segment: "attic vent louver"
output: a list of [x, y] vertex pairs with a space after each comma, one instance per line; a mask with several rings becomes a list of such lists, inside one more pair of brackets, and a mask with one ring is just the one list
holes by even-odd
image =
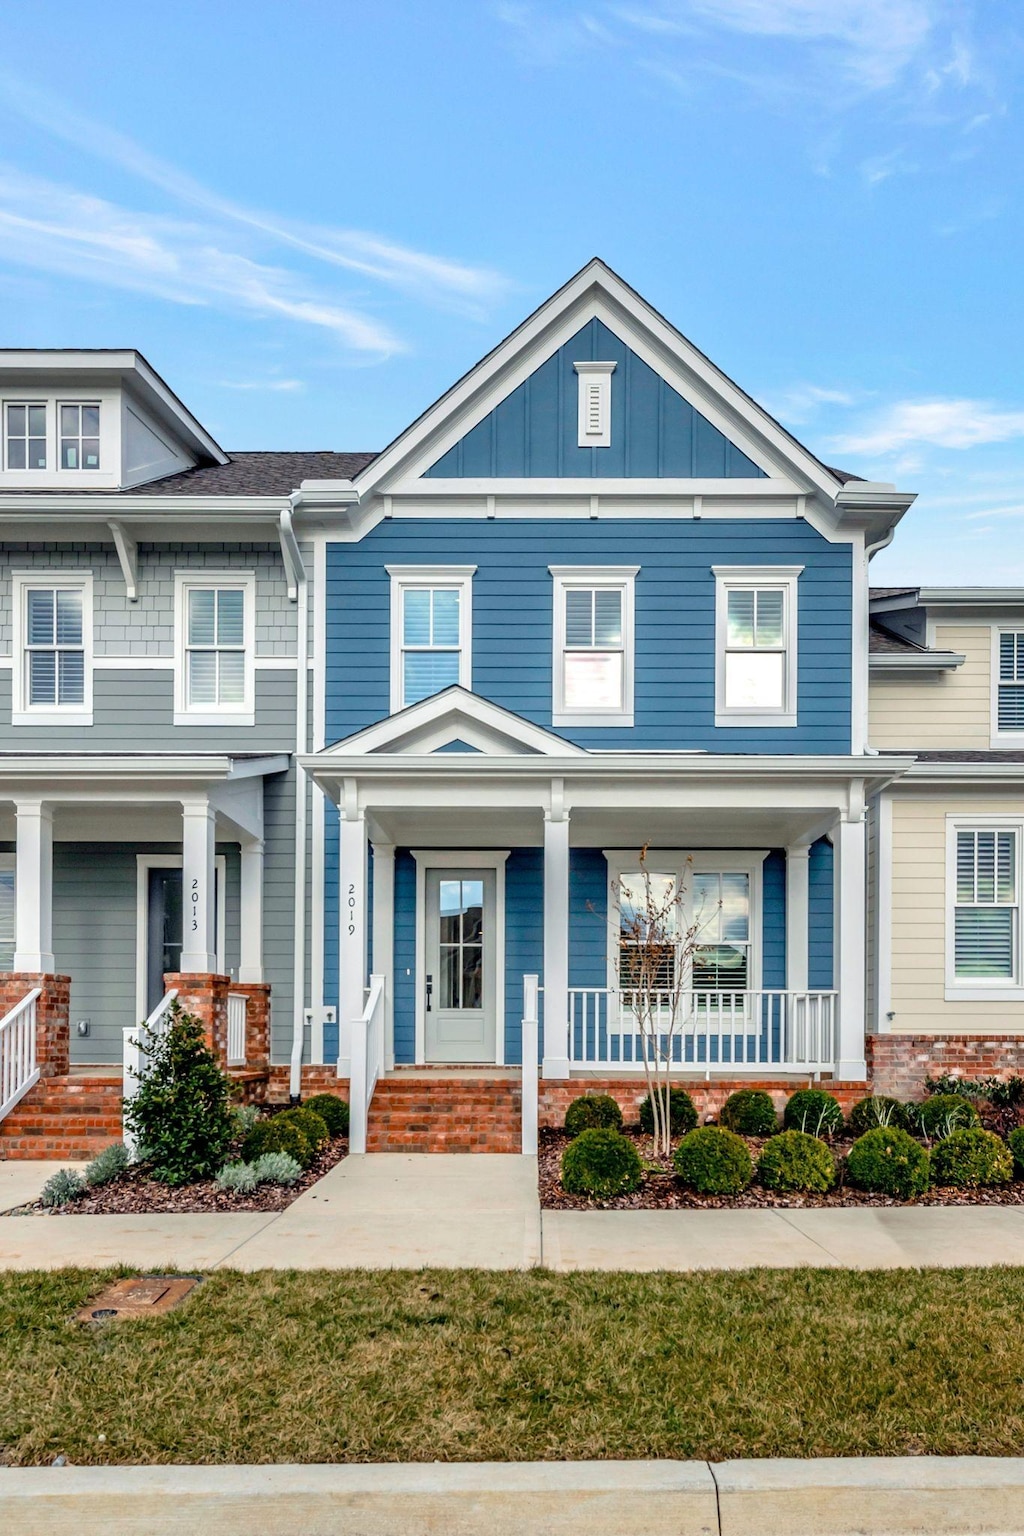
[[578, 376], [578, 445], [582, 447], [608, 447], [611, 440], [611, 375], [617, 365], [614, 361], [574, 362], [574, 368]]

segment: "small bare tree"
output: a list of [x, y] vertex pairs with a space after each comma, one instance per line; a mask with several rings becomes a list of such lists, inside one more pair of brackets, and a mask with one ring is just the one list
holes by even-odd
[[702, 932], [718, 913], [720, 901], [711, 912], [686, 913], [686, 885], [675, 878], [662, 877], [648, 866], [647, 844], [639, 854], [638, 874], [620, 879], [612, 885], [619, 913], [619, 928], [612, 941], [622, 1016], [636, 1019], [647, 1087], [652, 1109], [655, 1147], [659, 1154], [668, 1155], [671, 1149], [670, 1091], [676, 1041], [685, 1020], [694, 956], [702, 948]]

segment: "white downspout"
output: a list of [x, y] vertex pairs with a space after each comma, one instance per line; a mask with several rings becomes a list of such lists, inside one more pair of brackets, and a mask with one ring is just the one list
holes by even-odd
[[[308, 788], [305, 773], [295, 761], [295, 861], [294, 884], [295, 902], [293, 927], [294, 961], [293, 997], [293, 1027], [290, 1063], [289, 1090], [291, 1099], [298, 1102], [301, 1092], [301, 1076], [306, 1010], [305, 985], [306, 935], [306, 857]], [[296, 740], [296, 756], [308, 752], [308, 582], [291, 522], [298, 493], [293, 493], [280, 515], [281, 550], [291, 553], [289, 576], [294, 583], [297, 606]]]

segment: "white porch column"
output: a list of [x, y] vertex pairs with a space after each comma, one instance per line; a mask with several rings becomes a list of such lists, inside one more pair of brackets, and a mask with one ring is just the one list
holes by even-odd
[[339, 1002], [338, 1017], [339, 1039], [338, 1076], [350, 1076], [351, 1054], [351, 1025], [363, 1013], [367, 968], [366, 942], [367, 936], [367, 833], [364, 813], [359, 806], [354, 783], [346, 780], [340, 806], [339, 886]]
[[542, 1074], [545, 1078], [560, 1079], [569, 1077], [568, 1042], [569, 853], [569, 815], [563, 803], [561, 781], [552, 785], [550, 810], [545, 813], [544, 834], [544, 893], [543, 1060]]
[[372, 844], [373, 858], [373, 892], [372, 937], [373, 972], [386, 978], [384, 994], [385, 1018], [385, 1068], [390, 1071], [394, 1066], [394, 1023], [393, 946], [395, 859], [395, 845], [375, 840]]
[[181, 973], [208, 974], [217, 973], [215, 893], [215, 814], [206, 797], [182, 802], [183, 820], [182, 857], [183, 875], [183, 943], [180, 966]]
[[786, 956], [787, 990], [801, 993], [808, 991], [809, 981], [809, 844], [794, 844], [786, 849]]
[[240, 843], [240, 951], [238, 980], [242, 983], [263, 983], [263, 971], [263, 900], [264, 844], [260, 839]]
[[834, 888], [837, 911], [838, 952], [835, 959], [835, 985], [838, 991], [839, 1040], [835, 1073], [840, 1080], [863, 1080], [866, 1076], [865, 1045], [866, 1022], [866, 828], [863, 802], [851, 794], [851, 807], [838, 823], [833, 835], [834, 861]]
[[53, 829], [52, 806], [38, 799], [19, 799], [15, 801], [16, 817], [16, 927], [13, 966], [15, 972], [38, 973], [55, 973], [55, 962], [52, 946], [52, 851]]

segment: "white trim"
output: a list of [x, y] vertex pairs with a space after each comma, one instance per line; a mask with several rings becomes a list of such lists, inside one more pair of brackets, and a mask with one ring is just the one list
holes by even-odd
[[891, 1032], [892, 1022], [889, 1016], [892, 1010], [893, 842], [893, 802], [890, 794], [883, 792], [876, 799], [875, 896], [875, 986], [876, 1028], [879, 1033]]
[[[93, 574], [91, 569], [69, 570], [63, 568], [52, 571], [40, 568], [35, 570], [12, 570], [12, 726], [91, 726], [93, 722], [93, 673], [94, 665], [93, 608]], [[29, 589], [50, 590], [77, 590], [82, 592], [82, 647], [84, 655], [84, 672], [83, 705], [33, 707], [29, 704], [26, 677], [27, 663], [25, 594]]]
[[[597, 727], [632, 727], [634, 722], [635, 630], [635, 578], [640, 570], [639, 566], [556, 565], [547, 567], [553, 579], [552, 723], [556, 726]], [[564, 692], [564, 658], [566, 646], [566, 593], [574, 588], [616, 590], [622, 594], [622, 645], [623, 667], [621, 708], [572, 710], [566, 706]]]
[[863, 531], [854, 530], [851, 542], [851, 752], [862, 753], [869, 740], [869, 585], [868, 558]]
[[[147, 1006], [148, 956], [148, 875], [151, 868], [181, 869], [183, 865], [182, 854], [154, 854], [136, 854], [137, 874], [136, 886], [135, 1009], [137, 1020], [145, 1020], [149, 1011]], [[226, 956], [226, 909], [227, 899], [226, 856], [221, 854], [215, 857], [218, 896], [216, 919], [216, 931], [218, 974], [225, 974], [223, 967]]]
[[1003, 633], [1024, 634], [1024, 619], [1018, 623], [1003, 623], [993, 624], [991, 628], [991, 710], [990, 745], [991, 749], [1024, 747], [1024, 731], [1000, 731], [998, 720], [1000, 649], [1000, 638]]
[[785, 908], [786, 940], [786, 989], [791, 992], [806, 993], [809, 989], [809, 863], [810, 843], [802, 842], [786, 847]]
[[[715, 607], [715, 727], [797, 727], [798, 721], [798, 580], [804, 566], [747, 566], [713, 565], [711, 569], [716, 581]], [[783, 705], [778, 709], [726, 707], [725, 690], [729, 591], [758, 588], [782, 587], [784, 594], [784, 631], [785, 685]]]
[[425, 900], [425, 878], [427, 869], [457, 868], [494, 870], [496, 875], [495, 954], [495, 1065], [505, 1065], [505, 951], [506, 945], [505, 866], [511, 850], [446, 850], [412, 849], [411, 853], [416, 865], [415, 968], [415, 1065], [426, 1065], [425, 1050], [426, 923]]
[[459, 668], [458, 685], [468, 690], [472, 689], [472, 579], [477, 566], [420, 566], [386, 565], [385, 569], [391, 580], [390, 611], [390, 712], [395, 715], [406, 708], [403, 697], [403, 654], [402, 609], [404, 592], [411, 589], [456, 588], [459, 592]]
[[[449, 688], [361, 730], [326, 749], [315, 762], [303, 765], [312, 769], [328, 763], [333, 756], [353, 755], [371, 760], [385, 753], [398, 755], [429, 754], [448, 741], [460, 739], [479, 750], [472, 757], [510, 753], [526, 757], [554, 756], [587, 757], [585, 750], [456, 684]], [[444, 754], [448, 759], [459, 754]]]
[[[202, 727], [255, 726], [255, 616], [256, 574], [253, 570], [230, 571], [212, 571], [202, 568], [175, 569], [174, 584], [175, 638], [173, 664], [175, 674], [173, 725]], [[187, 701], [187, 605], [189, 591], [242, 588], [243, 599], [244, 697], [240, 705], [222, 704], [210, 709], [191, 709]]]
[[160, 656], [139, 655], [139, 656], [115, 655], [108, 654], [94, 655], [92, 664], [94, 670], [151, 670], [174, 671], [174, 655]]
[[[945, 1000], [973, 1002], [1024, 1002], [1024, 881], [1020, 864], [1024, 855], [1024, 815], [974, 814], [947, 811], [945, 819], [946, 828], [945, 891]], [[976, 978], [964, 981], [957, 981], [955, 966], [956, 847], [957, 832], [973, 830], [1012, 831], [1015, 835], [1015, 868], [1017, 923], [1013, 937], [1016, 978], [1012, 983], [998, 978], [988, 985]]]
[[618, 364], [614, 361], [581, 361], [572, 363], [578, 378], [578, 447], [609, 447], [611, 442], [611, 375]]

